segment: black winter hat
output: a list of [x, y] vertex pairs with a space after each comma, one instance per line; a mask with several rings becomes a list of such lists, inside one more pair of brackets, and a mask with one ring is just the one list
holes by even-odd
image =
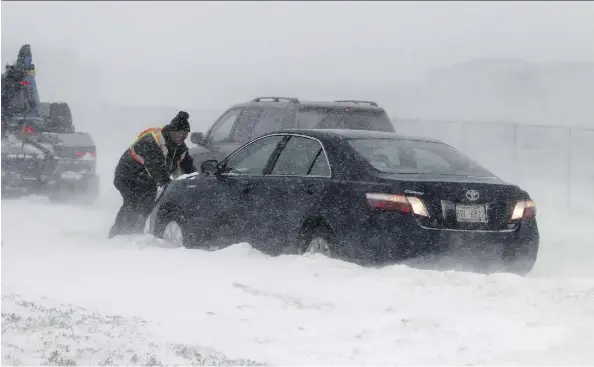
[[189, 119], [189, 115], [187, 112], [183, 111], [179, 111], [178, 113], [172, 120], [168, 126], [170, 131], [184, 131], [189, 132], [190, 130], [190, 125], [188, 119]]

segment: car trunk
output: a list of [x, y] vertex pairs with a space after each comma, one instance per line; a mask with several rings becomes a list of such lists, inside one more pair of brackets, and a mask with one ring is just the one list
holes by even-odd
[[45, 142], [50, 143], [53, 147], [55, 156], [61, 161], [61, 165], [63, 169], [76, 171], [81, 170], [90, 170], [94, 171], [96, 166], [96, 148], [94, 142], [88, 133], [45, 133], [43, 136]]
[[415, 196], [422, 199], [431, 218], [423, 219], [422, 224], [428, 228], [458, 230], [480, 230], [497, 231], [511, 229], [516, 225], [510, 223], [510, 217], [516, 202], [527, 198], [525, 193], [517, 187], [506, 183], [496, 178], [485, 178], [461, 176], [439, 175], [382, 175], [387, 179], [399, 179], [398, 191], [409, 196]]

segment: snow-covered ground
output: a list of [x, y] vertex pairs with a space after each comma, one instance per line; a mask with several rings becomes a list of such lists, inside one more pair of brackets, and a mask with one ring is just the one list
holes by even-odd
[[423, 365], [456, 364], [592, 365], [594, 361], [594, 267], [592, 263], [593, 245], [591, 220], [554, 218], [540, 210], [542, 245], [541, 256], [532, 274], [525, 278], [508, 274], [482, 275], [458, 271], [426, 271], [401, 265], [379, 269], [370, 269], [319, 257], [287, 256], [272, 258], [253, 250], [248, 244], [238, 244], [217, 252], [167, 248], [167, 244], [145, 235], [105, 240], [117, 208], [117, 200], [104, 201], [93, 207], [51, 205], [41, 197], [2, 202], [2, 364], [11, 364], [159, 364], [197, 364], [370, 365], [400, 364]]

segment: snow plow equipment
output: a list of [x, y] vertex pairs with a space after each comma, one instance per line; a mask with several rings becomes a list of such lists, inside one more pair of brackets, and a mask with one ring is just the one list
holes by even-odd
[[[31, 47], [23, 44], [18, 54], [17, 61], [12, 65], [6, 65], [6, 71], [2, 75], [2, 125], [1, 168], [2, 174], [1, 189], [2, 199], [22, 197], [28, 195], [45, 195], [52, 201], [77, 200], [88, 203], [94, 201], [99, 192], [98, 177], [96, 173], [96, 146], [90, 134], [85, 132], [74, 132], [71, 122], [70, 106], [64, 102], [45, 104], [40, 103], [35, 77], [35, 66], [32, 62]], [[44, 107], [51, 109], [51, 116], [44, 112]]]

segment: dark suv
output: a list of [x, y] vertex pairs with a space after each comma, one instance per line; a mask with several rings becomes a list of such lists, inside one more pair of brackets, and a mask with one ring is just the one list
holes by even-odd
[[371, 101], [344, 100], [331, 102], [303, 102], [296, 98], [276, 97], [260, 97], [247, 102], [234, 105], [221, 115], [205, 134], [198, 132], [191, 134], [190, 141], [198, 146], [190, 149], [190, 153], [194, 159], [197, 168], [205, 160], [214, 159], [221, 160], [244, 143], [264, 134], [283, 129], [295, 128], [312, 129], [343, 129], [366, 130], [389, 132], [395, 132], [394, 126], [383, 108], [376, 103]]

